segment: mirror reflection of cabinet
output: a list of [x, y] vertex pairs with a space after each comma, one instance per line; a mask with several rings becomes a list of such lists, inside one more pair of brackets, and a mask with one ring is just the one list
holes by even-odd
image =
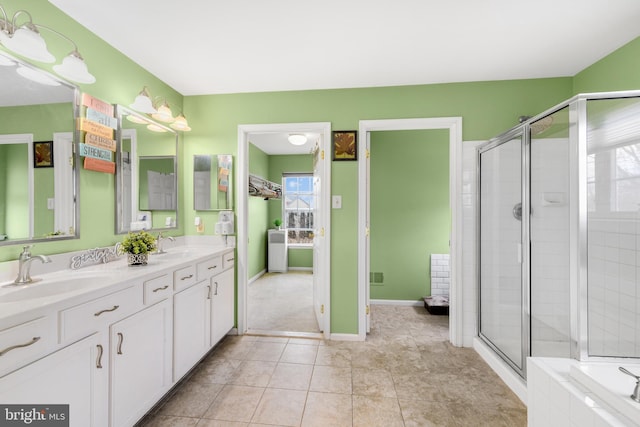
[[194, 210], [207, 210], [216, 211], [233, 209], [232, 179], [233, 161], [232, 155], [226, 154], [220, 154], [216, 155], [194, 155]]
[[[0, 51], [0, 61], [10, 64], [0, 67], [0, 208], [0, 245], [9, 245], [48, 240], [77, 238], [78, 192], [78, 169], [73, 166], [79, 163], [70, 161], [74, 158], [73, 145], [78, 139], [74, 124], [79, 112], [79, 92], [77, 87], [71, 84], [7, 54]], [[53, 86], [44, 84], [25, 78], [16, 71], [21, 68], [28, 68], [37, 75], [43, 74]], [[42, 154], [39, 148], [46, 148], [48, 157], [46, 162], [35, 161]]]
[[168, 127], [121, 105], [117, 105], [116, 109], [119, 125], [117, 136], [116, 171], [116, 233], [120, 234], [142, 228], [153, 231], [157, 231], [177, 228], [178, 216], [177, 154], [177, 133]]

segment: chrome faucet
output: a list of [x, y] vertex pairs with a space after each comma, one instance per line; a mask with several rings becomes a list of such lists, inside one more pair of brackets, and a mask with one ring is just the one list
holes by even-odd
[[31, 245], [23, 246], [23, 250], [19, 257], [18, 262], [19, 262], [18, 269], [18, 275], [14, 283], [19, 285], [32, 283], [34, 281], [30, 276], [30, 266], [34, 259], [38, 259], [44, 263], [50, 263], [51, 259], [47, 256], [43, 255], [38, 255], [32, 256], [30, 252]]
[[619, 367], [619, 370], [624, 373], [636, 379], [636, 384], [633, 392], [630, 396], [630, 398], [636, 402], [640, 403], [640, 376], [636, 375], [623, 367]]
[[161, 254], [166, 253], [163, 248], [162, 241], [166, 239], [167, 239], [173, 242], [175, 240], [172, 236], [168, 236], [164, 237], [161, 231], [158, 235], [157, 240], [157, 247], [156, 252], [157, 254]]

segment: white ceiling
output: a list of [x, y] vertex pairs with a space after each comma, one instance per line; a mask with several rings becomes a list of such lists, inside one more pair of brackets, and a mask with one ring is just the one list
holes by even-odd
[[307, 138], [307, 142], [303, 145], [297, 146], [293, 145], [288, 142], [288, 133], [271, 132], [267, 133], [251, 133], [248, 141], [267, 154], [272, 155], [310, 154], [319, 138], [319, 134], [311, 133], [304, 133]]
[[[164, 0], [49, 0], [55, 5], [139, 64], [184, 95], [384, 86], [567, 76], [572, 76], [640, 34], [640, 0], [414, 0], [234, 0], [184, 0], [179, 2]], [[77, 40], [81, 53], [83, 40]]]

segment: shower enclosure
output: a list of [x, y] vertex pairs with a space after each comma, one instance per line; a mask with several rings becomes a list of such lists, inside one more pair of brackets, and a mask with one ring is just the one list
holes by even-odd
[[579, 95], [522, 123], [479, 148], [479, 312], [478, 335], [517, 372], [525, 377], [526, 356], [568, 357], [583, 360], [605, 357], [640, 358], [640, 92], [616, 92]]

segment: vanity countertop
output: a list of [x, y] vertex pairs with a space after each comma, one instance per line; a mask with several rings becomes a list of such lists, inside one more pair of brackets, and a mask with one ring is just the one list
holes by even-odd
[[4, 280], [0, 281], [0, 331], [6, 328], [39, 316], [44, 315], [94, 299], [133, 285], [140, 285], [143, 281], [169, 273], [185, 265], [193, 264], [212, 256], [221, 255], [233, 251], [235, 247], [186, 245], [167, 248], [165, 254], [150, 254], [147, 266], [128, 266], [125, 255], [109, 263], [92, 265], [74, 270], [67, 268], [42, 274], [31, 272], [35, 282], [27, 285], [1, 287], [12, 282]]

